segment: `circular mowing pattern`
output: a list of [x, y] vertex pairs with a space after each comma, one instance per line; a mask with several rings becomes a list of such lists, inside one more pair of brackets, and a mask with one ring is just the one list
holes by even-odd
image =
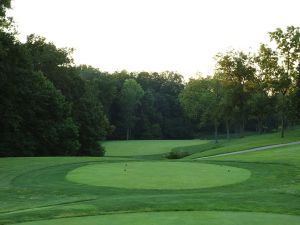
[[18, 224], [21, 225], [55, 225], [59, 224], [70, 225], [140, 225], [160, 225], [211, 225], [252, 225], [281, 225], [285, 224], [292, 225], [299, 225], [300, 217], [298, 216], [285, 215], [265, 213], [239, 212], [216, 212], [212, 211], [208, 212], [193, 212], [177, 211], [175, 212], [160, 212], [138, 213], [133, 213], [109, 215], [95, 216], [79, 217], [60, 219], [56, 219], [44, 221], [38, 221]]
[[247, 180], [251, 174], [249, 170], [239, 168], [209, 164], [184, 162], [124, 162], [122, 163], [108, 163], [96, 164], [80, 167], [69, 172], [65, 178], [70, 181], [89, 185], [107, 187], [112, 187], [134, 189], [189, 189], [206, 188], [227, 185], [241, 182]]

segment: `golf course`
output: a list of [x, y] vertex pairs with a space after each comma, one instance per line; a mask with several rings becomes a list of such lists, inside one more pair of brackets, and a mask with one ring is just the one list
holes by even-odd
[[[215, 225], [219, 224], [230, 225], [244, 224], [269, 225], [299, 225], [300, 218], [300, 145], [296, 144], [270, 148], [263, 150], [209, 158], [200, 158], [209, 155], [240, 151], [253, 148], [300, 141], [300, 129], [287, 131], [284, 139], [276, 138], [279, 134], [252, 135], [241, 139], [223, 140], [218, 144], [208, 140], [192, 140], [174, 141], [170, 140], [142, 141], [110, 141], [104, 143], [107, 153], [107, 157], [54, 157], [0, 158], [0, 224], [41, 225], [52, 225], [56, 224], [77, 225], [81, 224], [96, 225], [151, 225], [155, 224], [174, 225], [180, 224], [193, 225]], [[168, 152], [188, 151], [188, 156], [174, 160], [166, 158]]]
[[124, 0], [90, 0], [82, 1], [60, 0], [0, 0], [0, 225], [300, 225], [300, 35], [299, 16], [300, 1], [291, 0], [265, 1], [214, 0], [210, 1], [184, 0]]

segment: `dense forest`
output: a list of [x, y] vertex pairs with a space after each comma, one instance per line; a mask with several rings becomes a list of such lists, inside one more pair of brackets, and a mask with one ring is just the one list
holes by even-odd
[[86, 65], [75, 65], [72, 58], [73, 48], [59, 48], [44, 38], [36, 35], [29, 35], [26, 42], [22, 43], [18, 40], [16, 30], [11, 19], [6, 17], [6, 11], [10, 6], [10, 0], [0, 1], [0, 150], [0, 156], [37, 156], [60, 155], [87, 155], [102, 156], [105, 152], [100, 144], [100, 140], [115, 139], [191, 139], [214, 133], [217, 142], [219, 133], [223, 133], [229, 138], [233, 135], [243, 137], [246, 130], [262, 133], [281, 129], [281, 136], [284, 137], [284, 130], [297, 124], [300, 114], [300, 35], [299, 28], [291, 26], [283, 30], [279, 29], [269, 33], [271, 42], [276, 48], [272, 48], [262, 43], [257, 53], [247, 53], [234, 50], [216, 55], [216, 68], [214, 74], [184, 81], [183, 76], [175, 72], [131, 72], [123, 71], [108, 73]]

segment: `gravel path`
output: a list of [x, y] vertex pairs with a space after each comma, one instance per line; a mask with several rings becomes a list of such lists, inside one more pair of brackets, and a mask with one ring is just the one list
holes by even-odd
[[279, 144], [266, 146], [260, 147], [244, 150], [233, 152], [226, 153], [214, 155], [212, 156], [208, 156], [197, 158], [196, 159], [196, 160], [203, 159], [213, 158], [218, 157], [232, 155], [240, 154], [250, 152], [252, 152], [266, 150], [281, 147], [292, 145], [295, 145], [300, 144], [300, 141], [296, 141], [298, 142], [292, 142], [284, 144]]

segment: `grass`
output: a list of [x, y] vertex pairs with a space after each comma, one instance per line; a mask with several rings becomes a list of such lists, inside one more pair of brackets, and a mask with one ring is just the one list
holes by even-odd
[[236, 225], [240, 224], [247, 225], [281, 225], [285, 224], [294, 225], [299, 225], [299, 217], [295, 216], [271, 214], [257, 213], [216, 212], [215, 212], [163, 212], [141, 213], [134, 213], [115, 215], [109, 215], [67, 219], [50, 220], [46, 221], [32, 222], [21, 224], [19, 225], [54, 225], [58, 224], [71, 225], [108, 225], [106, 224], [115, 225], [151, 225], [155, 224], [170, 225], [178, 224], [193, 225]]
[[217, 160], [228, 161], [232, 160], [233, 161], [256, 162], [269, 163], [284, 163], [293, 165], [298, 166], [300, 165], [300, 157], [299, 159], [300, 151], [300, 145], [290, 145], [292, 146], [287, 146], [278, 148], [270, 149], [259, 152], [250, 152], [241, 154], [224, 156], [215, 158]]
[[[250, 224], [265, 225], [300, 224], [300, 146], [296, 145], [262, 151], [202, 160], [192, 160], [185, 157], [185, 161], [151, 160], [145, 155], [152, 154], [151, 150], [155, 144], [145, 147], [143, 151], [132, 149], [127, 145], [123, 148], [119, 142], [119, 151], [113, 151], [110, 157], [99, 158], [87, 157], [0, 158], [0, 224], [14, 224], [28, 222], [27, 225], [40, 225], [64, 224], [68, 225], [87, 224], [91, 225], [124, 224], [156, 224], [171, 225], [184, 224], [190, 225], [197, 224], [213, 225], [220, 224], [229, 225]], [[173, 181], [180, 181], [182, 176], [206, 177], [212, 179], [212, 171], [221, 167], [231, 167], [244, 169], [251, 172], [250, 178], [243, 181], [221, 186], [200, 187], [173, 189], [166, 187], [160, 189], [128, 188], [128, 185], [138, 186], [138, 179], [143, 179], [143, 184], [151, 183], [149, 176], [151, 172], [161, 185], [167, 185]], [[299, 140], [299, 131], [294, 131], [287, 134], [286, 139], [281, 139], [275, 134], [260, 136], [253, 136], [222, 143], [219, 149], [208, 150], [211, 143], [200, 142], [207, 155], [209, 151], [221, 152], [259, 146]], [[115, 179], [112, 168], [126, 163], [134, 166], [133, 176], [127, 181], [126, 188], [114, 186], [88, 185], [82, 181], [83, 177], [98, 182], [105, 178], [116, 183], [124, 183]], [[166, 149], [167, 141], [153, 151], [154, 154], [170, 151], [175, 148], [182, 149], [182, 142], [178, 141], [178, 147], [173, 143], [168, 144], [171, 149]], [[81, 182], [71, 182], [65, 178], [75, 170], [89, 169], [79, 176]], [[216, 180], [222, 179], [222, 169]], [[109, 168], [109, 174], [104, 171], [104, 166]], [[125, 158], [116, 157], [121, 152]], [[195, 148], [194, 143], [186, 148]], [[98, 174], [96, 169], [101, 169], [102, 173]], [[180, 165], [190, 165], [180, 169]], [[228, 176], [229, 181], [235, 177]], [[147, 173], [138, 176], [139, 172]], [[197, 168], [190, 168], [191, 164]]]
[[279, 133], [266, 134], [260, 135], [254, 135], [242, 138], [237, 138], [229, 140], [230, 141], [224, 140], [220, 140], [218, 144], [215, 144], [212, 140], [211, 142], [199, 145], [179, 147], [173, 149], [173, 151], [186, 152], [190, 154], [185, 158], [196, 158], [215, 155], [220, 154], [231, 152], [239, 151], [253, 148], [271, 145], [287, 143], [296, 141], [300, 141], [300, 129], [295, 130], [291, 130], [286, 132], [285, 138], [280, 138]]
[[[223, 156], [214, 158], [214, 161], [235, 161], [247, 163], [256, 163], [273, 164], [277, 164], [281, 165], [283, 164], [293, 166], [299, 168], [300, 162], [300, 145], [292, 145], [289, 146], [277, 148], [265, 150], [261, 152], [251, 152], [234, 155]], [[279, 191], [282, 192], [300, 196], [300, 183], [299, 181], [300, 177], [300, 173], [290, 178], [291, 185], [282, 184], [282, 188]], [[273, 187], [276, 188], [278, 187]]]
[[193, 189], [204, 188], [227, 185], [244, 181], [250, 177], [251, 173], [247, 170], [233, 167], [186, 162], [130, 162], [126, 163], [113, 163], [97, 164], [80, 167], [67, 173], [67, 179], [74, 182], [90, 185], [134, 189]]
[[103, 143], [106, 151], [106, 156], [120, 156], [124, 157], [133, 156], [139, 156], [154, 155], [168, 153], [174, 148], [182, 146], [187, 146], [203, 144], [209, 142], [204, 140], [131, 140], [129, 141], [108, 141]]

